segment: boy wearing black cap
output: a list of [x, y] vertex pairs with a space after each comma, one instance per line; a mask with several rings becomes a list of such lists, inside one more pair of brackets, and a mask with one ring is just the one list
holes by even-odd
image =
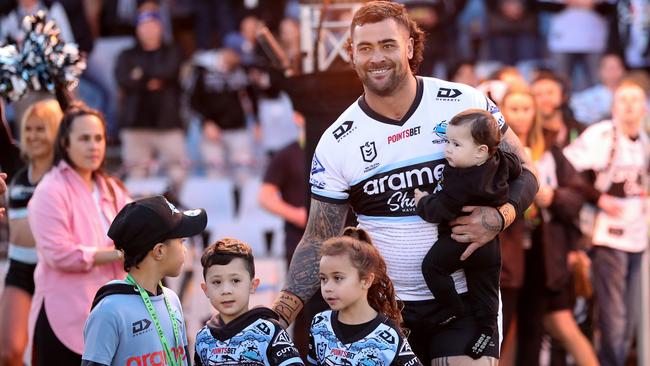
[[124, 269], [128, 272], [127, 279], [111, 281], [97, 292], [84, 331], [85, 346], [81, 365], [189, 365], [187, 340], [181, 304], [176, 294], [171, 290], [162, 286], [160, 282], [164, 276], [179, 276], [185, 257], [183, 238], [197, 235], [203, 231], [207, 222], [207, 216], [203, 208], [181, 212], [162, 196], [156, 196], [135, 201], [126, 205], [118, 214], [109, 229], [108, 236], [115, 242], [116, 248], [124, 251]]

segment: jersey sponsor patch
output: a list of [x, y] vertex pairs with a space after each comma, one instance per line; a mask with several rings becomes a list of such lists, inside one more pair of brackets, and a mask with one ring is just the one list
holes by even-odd
[[350, 135], [356, 128], [356, 126], [354, 126], [354, 121], [349, 120], [344, 122], [333, 131], [332, 133], [335, 139], [339, 142], [344, 138]]
[[436, 161], [417, 164], [398, 168], [385, 172], [379, 173], [356, 184], [351, 188], [350, 195], [355, 213], [370, 216], [408, 216], [415, 215], [415, 202], [414, 189], [435, 186], [442, 175], [444, 167], [443, 160], [441, 159]]
[[437, 90], [436, 100], [443, 101], [460, 101], [459, 97], [463, 94], [462, 93], [459, 89], [451, 88], [442, 88], [442, 87]]

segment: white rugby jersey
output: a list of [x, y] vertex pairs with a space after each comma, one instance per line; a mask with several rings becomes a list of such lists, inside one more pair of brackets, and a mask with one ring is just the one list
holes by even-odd
[[[412, 106], [400, 121], [382, 116], [370, 109], [362, 96], [344, 112], [323, 134], [315, 151], [311, 166], [310, 181], [313, 198], [326, 202], [350, 204], [358, 218], [359, 226], [370, 233], [375, 244], [387, 262], [388, 273], [401, 300], [410, 301], [426, 300], [433, 298], [421, 274], [421, 263], [426, 253], [437, 239], [437, 225], [426, 222], [415, 213], [414, 188], [432, 188], [441, 176], [446, 139], [444, 134], [448, 121], [458, 113], [471, 108], [483, 109], [491, 112], [499, 123], [503, 134], [508, 128], [497, 107], [485, 96], [477, 90], [469, 86], [433, 78], [417, 77], [417, 94]], [[467, 291], [463, 271], [459, 270], [452, 275], [459, 293]]]

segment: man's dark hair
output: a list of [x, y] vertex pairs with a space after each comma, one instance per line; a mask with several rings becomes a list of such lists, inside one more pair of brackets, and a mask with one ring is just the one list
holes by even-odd
[[[409, 31], [409, 37], [414, 39], [413, 52], [413, 56], [409, 61], [410, 70], [415, 75], [423, 59], [423, 54], [425, 38], [425, 34], [414, 21], [410, 18], [404, 5], [390, 1], [373, 1], [365, 4], [355, 12], [350, 27], [350, 34], [352, 38], [355, 27], [380, 22], [386, 19], [392, 19]], [[350, 38], [348, 44], [348, 51], [351, 56], [351, 47], [352, 43]]]
[[471, 135], [476, 144], [485, 144], [488, 148], [488, 153], [491, 157], [496, 151], [501, 139], [501, 135], [498, 123], [491, 113], [481, 109], [469, 109], [454, 116], [449, 123], [451, 125], [458, 126], [470, 124]]
[[201, 262], [203, 269], [204, 280], [208, 269], [208, 268], [214, 265], [226, 265], [236, 258], [240, 258], [244, 260], [246, 269], [249, 273], [252, 279], [255, 275], [254, 257], [253, 256], [251, 247], [243, 241], [232, 238], [223, 238], [208, 246], [203, 253], [201, 258]]

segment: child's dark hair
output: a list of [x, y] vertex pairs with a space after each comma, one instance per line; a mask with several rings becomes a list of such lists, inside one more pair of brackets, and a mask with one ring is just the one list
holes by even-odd
[[501, 135], [498, 123], [491, 113], [481, 109], [469, 109], [454, 116], [449, 123], [450, 125], [459, 126], [471, 123], [471, 135], [475, 143], [480, 144], [485, 144], [488, 148], [488, 153], [491, 157], [495, 153], [501, 140]]
[[366, 278], [370, 273], [374, 274], [374, 279], [368, 291], [368, 301], [371, 307], [380, 313], [385, 315], [392, 320], [399, 326], [402, 322], [401, 310], [397, 302], [393, 285], [387, 274], [387, 269], [385, 261], [377, 249], [372, 243], [370, 236], [365, 230], [353, 227], [345, 228], [342, 236], [331, 238], [324, 242], [321, 251], [321, 256], [332, 256], [348, 254], [353, 265], [359, 272], [360, 278]]
[[208, 246], [204, 251], [201, 258], [201, 264], [203, 268], [203, 273], [204, 279], [207, 272], [208, 268], [214, 265], [226, 265], [236, 258], [240, 258], [244, 260], [246, 269], [253, 279], [255, 275], [254, 259], [251, 247], [243, 241], [233, 238], [223, 238]]

